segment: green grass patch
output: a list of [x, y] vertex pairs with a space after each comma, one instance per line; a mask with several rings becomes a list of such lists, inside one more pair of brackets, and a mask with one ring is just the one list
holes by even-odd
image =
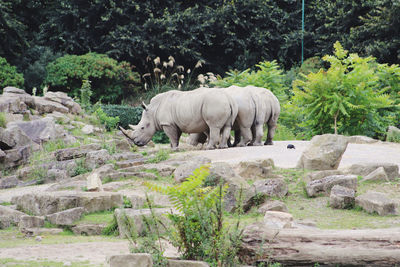
[[169, 150], [164, 149], [160, 149], [154, 156], [154, 157], [148, 160], [147, 163], [158, 163], [166, 160], [169, 159], [171, 151]]
[[114, 211], [100, 211], [98, 212], [92, 213], [84, 215], [77, 223], [79, 224], [86, 223], [102, 224], [104, 223], [108, 224], [109, 223], [113, 220], [113, 217]]
[[0, 127], [5, 128], [6, 128], [7, 121], [6, 120], [6, 116], [4, 112], [0, 112]]
[[10, 202], [1, 202], [0, 205], [5, 206], [10, 206], [13, 204]]
[[[13, 258], [3, 258], [5, 259], [0, 259], [0, 266], [24, 267], [61, 267], [65, 266], [63, 262], [44, 260], [30, 261], [11, 259]], [[71, 262], [71, 265], [68, 266], [77, 267], [86, 267], [95, 266], [97, 265], [93, 265], [88, 261], [82, 261], [78, 262]]]

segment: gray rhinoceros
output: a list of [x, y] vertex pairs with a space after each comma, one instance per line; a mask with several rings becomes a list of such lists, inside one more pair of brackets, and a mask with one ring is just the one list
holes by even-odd
[[[233, 146], [258, 145], [262, 145], [262, 138], [264, 133], [263, 127], [266, 123], [268, 127], [268, 136], [265, 145], [272, 145], [272, 140], [274, 135], [277, 122], [280, 112], [280, 105], [278, 100], [274, 94], [267, 89], [251, 86], [242, 87], [234, 86], [229, 86], [231, 87], [221, 89], [230, 94], [238, 106], [238, 115], [235, 121], [233, 128], [235, 131], [235, 141]], [[208, 133], [199, 133], [197, 134], [191, 134], [189, 140], [189, 144], [196, 145], [199, 143], [205, 143], [207, 139]]]
[[138, 146], [142, 146], [148, 143], [154, 135], [156, 131], [163, 130], [169, 138], [173, 149], [177, 148], [179, 144], [179, 139], [182, 133], [195, 133], [208, 132], [210, 136], [207, 149], [214, 149], [218, 143], [220, 148], [226, 148], [231, 129], [238, 112], [237, 104], [228, 93], [221, 90], [216, 90], [212, 88], [199, 88], [192, 91], [181, 91], [173, 90], [159, 94], [152, 98], [148, 107], [143, 103], [144, 110], [140, 121], [138, 125], [130, 128], [135, 129], [131, 133], [121, 128], [122, 132]]

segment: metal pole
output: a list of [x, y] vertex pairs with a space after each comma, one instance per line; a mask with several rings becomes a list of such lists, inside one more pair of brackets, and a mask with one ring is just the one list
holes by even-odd
[[304, 58], [304, 14], [305, 4], [305, 0], [302, 0], [302, 32], [301, 39], [302, 37], [301, 46], [301, 64], [303, 64]]

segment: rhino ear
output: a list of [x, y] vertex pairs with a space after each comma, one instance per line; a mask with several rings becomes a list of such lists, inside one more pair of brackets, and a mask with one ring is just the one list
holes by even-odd
[[147, 108], [146, 104], [142, 101], [142, 106], [144, 110], [147, 110]]

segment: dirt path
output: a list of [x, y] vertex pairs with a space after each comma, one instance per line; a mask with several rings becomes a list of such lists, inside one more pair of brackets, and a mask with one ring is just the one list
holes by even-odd
[[129, 253], [129, 241], [122, 241], [120, 242], [96, 242], [78, 243], [66, 244], [44, 245], [28, 246], [13, 248], [4, 248], [0, 249], [0, 258], [10, 258], [18, 260], [34, 261], [41, 260], [47, 260], [67, 263], [87, 261], [97, 266], [106, 266], [106, 260], [107, 256]]
[[[188, 152], [189, 153], [199, 155], [210, 158], [213, 162], [224, 161], [233, 164], [240, 163], [238, 162], [260, 159], [272, 158], [277, 167], [286, 168], [294, 168], [296, 165], [302, 153], [310, 142], [308, 141], [275, 141], [273, 146], [245, 147], [224, 149], [220, 150], [200, 150]], [[370, 162], [385, 162], [398, 164], [400, 168], [400, 144], [379, 142], [374, 144], [349, 144], [342, 158], [339, 168], [345, 167], [355, 163]], [[295, 145], [296, 149], [287, 149], [287, 144], [291, 144]]]

